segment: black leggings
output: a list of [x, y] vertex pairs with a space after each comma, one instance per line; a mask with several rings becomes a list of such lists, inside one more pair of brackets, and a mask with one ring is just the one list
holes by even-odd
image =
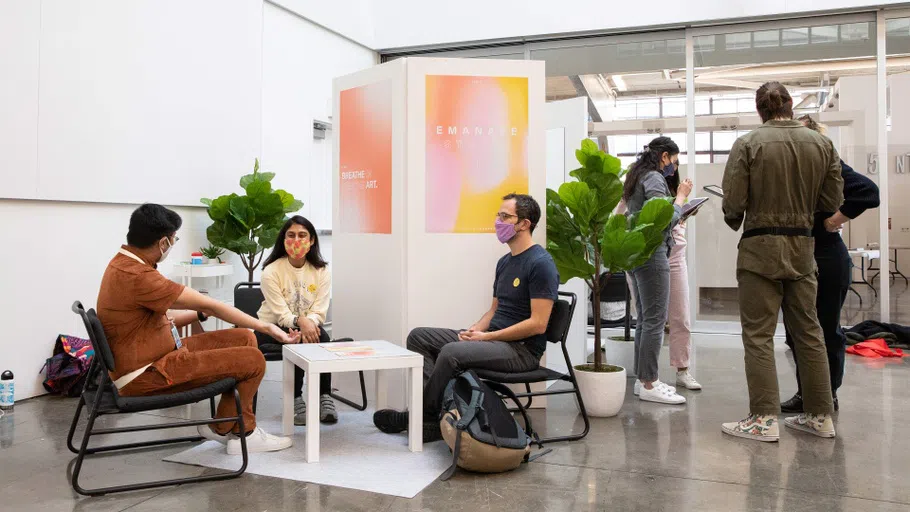
[[[255, 332], [259, 348], [265, 354], [282, 354], [282, 344], [268, 335], [257, 332]], [[294, 398], [301, 397], [302, 393], [304, 377], [304, 370], [295, 365], [294, 378]], [[320, 395], [331, 394], [331, 374], [327, 373], [320, 374]], [[331, 341], [330, 337], [323, 327], [319, 326], [320, 332], [319, 342], [322, 343]], [[285, 333], [290, 331], [286, 328], [279, 326]]]
[[[841, 311], [852, 281], [852, 262], [846, 247], [843, 242], [838, 239], [837, 243], [820, 245], [816, 245], [815, 258], [818, 269], [818, 290], [816, 303], [818, 320], [823, 332], [828, 356], [831, 386], [834, 397], [843, 380], [845, 363], [846, 337], [840, 324]], [[785, 343], [793, 349], [793, 341], [788, 331]], [[802, 388], [797, 368], [798, 391], [801, 395]], [[796, 353], [794, 349], [793, 356], [796, 361]]]

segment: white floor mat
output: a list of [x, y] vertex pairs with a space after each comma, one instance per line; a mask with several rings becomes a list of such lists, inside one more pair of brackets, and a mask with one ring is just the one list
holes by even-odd
[[[408, 498], [412, 498], [441, 475], [451, 465], [451, 453], [443, 441], [424, 444], [424, 452], [409, 452], [406, 433], [391, 435], [380, 432], [372, 423], [372, 411], [342, 411], [336, 425], [320, 425], [320, 463], [307, 464], [305, 460], [305, 427], [295, 427], [294, 447], [280, 452], [250, 454], [247, 472], [262, 475], [354, 489]], [[224, 446], [210, 441], [193, 448], [166, 458], [166, 461], [223, 469], [235, 469], [239, 463], [239, 456], [226, 455]], [[259, 418], [258, 424], [268, 432], [278, 435], [281, 431], [280, 416]]]

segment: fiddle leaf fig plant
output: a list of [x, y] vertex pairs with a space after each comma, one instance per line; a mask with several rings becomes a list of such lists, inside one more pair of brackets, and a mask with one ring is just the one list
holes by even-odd
[[[664, 231], [671, 222], [674, 210], [669, 198], [652, 198], [645, 203], [641, 211], [631, 215], [614, 213], [623, 195], [623, 173], [619, 159], [599, 149], [593, 141], [585, 138], [575, 156], [581, 166], [569, 174], [577, 180], [562, 184], [558, 190], [547, 189], [547, 249], [553, 258], [563, 284], [573, 278], [583, 278], [592, 291], [595, 308], [600, 304], [601, 281], [616, 272], [626, 272], [646, 263], [664, 239]], [[600, 315], [594, 312], [595, 338], [594, 365], [577, 365], [578, 370], [601, 372], [620, 371], [619, 367], [606, 365], [601, 348], [601, 328]]]
[[249, 281], [253, 281], [254, 271], [262, 261], [265, 250], [272, 247], [288, 213], [299, 211], [304, 204], [285, 190], [272, 188], [271, 182], [276, 174], [269, 172], [260, 172], [258, 158], [254, 162], [253, 173], [242, 176], [239, 183], [245, 194], [241, 195], [233, 193], [212, 199], [204, 198], [200, 201], [208, 207], [208, 213], [213, 222], [206, 232], [208, 240], [212, 245], [226, 249], [239, 255], [243, 264], [249, 275]]

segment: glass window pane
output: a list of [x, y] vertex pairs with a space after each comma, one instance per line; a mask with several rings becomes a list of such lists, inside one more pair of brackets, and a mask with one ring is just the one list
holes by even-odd
[[[861, 23], [845, 24], [840, 26], [840, 38], [842, 42], [853, 41], [864, 41], [870, 39], [870, 22]], [[910, 20], [908, 20], [906, 35], [910, 35]]]
[[712, 35], [706, 36], [698, 36], [694, 38], [694, 42], [695, 50], [699, 52], [712, 52], [715, 50], [716, 40], [716, 36]]
[[659, 118], [660, 114], [660, 109], [659, 100], [656, 98], [649, 100], [645, 100], [638, 103], [637, 108], [637, 119], [648, 119]]
[[637, 149], [637, 141], [635, 135], [617, 135], [608, 137], [608, 144], [610, 149], [610, 153], [617, 154], [636, 153]]
[[666, 40], [666, 47], [667, 53], [678, 54], [685, 54], [685, 39], [674, 39], [672, 40]]
[[685, 98], [663, 98], [663, 117], [667, 118], [670, 117], [685, 117], [686, 113], [686, 102]]
[[686, 133], [666, 133], [662, 135], [670, 138], [677, 144], [679, 148], [681, 153], [686, 152], [687, 150], [687, 137]]
[[708, 151], [711, 149], [710, 132], [696, 132], [696, 151]]
[[636, 42], [634, 43], [624, 43], [617, 45], [617, 52], [619, 56], [624, 58], [633, 57], [640, 55], [641, 51], [641, 43]]
[[729, 151], [737, 137], [736, 132], [734, 131], [715, 131], [713, 134], [714, 141], [713, 142], [713, 150], [718, 151]]
[[636, 153], [642, 151], [645, 145], [649, 144], [653, 139], [661, 135], [659, 134], [649, 134], [639, 134], [637, 137]]
[[706, 98], [707, 99], [696, 99], [695, 104], [695, 115], [707, 115], [711, 113], [711, 109], [710, 100]]
[[753, 33], [753, 47], [758, 48], [775, 47], [779, 46], [780, 34], [780, 30], [768, 30], [766, 31], [757, 31]]
[[910, 37], [910, 19], [906, 18], [899, 19], [891, 19], [886, 21], [886, 37]]
[[802, 28], [791, 28], [782, 30], [782, 43], [784, 46], [805, 45], [809, 43], [809, 27], [804, 27]]
[[632, 156], [621, 156], [619, 157], [623, 169], [627, 169], [636, 161], [636, 157]]
[[837, 43], [838, 39], [838, 26], [817, 26], [815, 27], [811, 27], [811, 44]]
[[736, 99], [723, 98], [719, 98], [713, 100], [713, 113], [715, 114], [736, 113], [738, 108]]
[[726, 34], [725, 39], [725, 46], [727, 50], [747, 49], [750, 48], [752, 43], [751, 38], [752, 34], [749, 32], [745, 32], [739, 33]]
[[714, 163], [726, 163], [728, 159], [728, 155], [726, 154], [715, 154], [714, 157]]
[[711, 163], [711, 155], [709, 154], [696, 154], [695, 160], [697, 164], [700, 163]]
[[737, 111], [740, 113], [755, 113], [755, 100], [752, 98], [741, 98], [737, 100]]
[[634, 102], [617, 102], [614, 112], [614, 119], [619, 120], [624, 120], [635, 119], [637, 114], [636, 110], [636, 106]]
[[661, 55], [666, 53], [666, 41], [661, 40], [659, 41], [650, 41], [641, 43], [643, 55]]

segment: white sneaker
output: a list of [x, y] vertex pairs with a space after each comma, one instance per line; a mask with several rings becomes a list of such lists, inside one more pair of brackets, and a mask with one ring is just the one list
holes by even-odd
[[836, 434], [832, 418], [830, 414], [818, 414], [820, 415], [802, 413], [796, 416], [785, 418], [784, 423], [786, 427], [805, 432], [824, 438], [834, 438]]
[[722, 429], [723, 433], [733, 436], [765, 442], [779, 442], [779, 434], [778, 419], [776, 415], [753, 415], [737, 422], [722, 423]]
[[[636, 379], [633, 388], [633, 395], [640, 396], [641, 386], [642, 388], [641, 381]], [[676, 393], [676, 388], [668, 385], [658, 380], [653, 385], [660, 385], [665, 387], [669, 389], [673, 392]]]
[[218, 434], [211, 429], [209, 425], [197, 425], [197, 431], [199, 435], [208, 440], [215, 441], [223, 445], [226, 445], [230, 439], [234, 438], [234, 434], [230, 433], [223, 435]]
[[[269, 434], [258, 427], [246, 437], [246, 441], [248, 453], [256, 453], [278, 451], [291, 447], [294, 441], [289, 437], [281, 437]], [[241, 443], [239, 438], [234, 438], [227, 441], [227, 453], [231, 455], [241, 455]]]
[[676, 393], [674, 388], [673, 388], [656, 380], [653, 384], [652, 389], [648, 389], [643, 386], [641, 387], [639, 395], [640, 400], [666, 404], [678, 405], [686, 403], [686, 398]]
[[676, 377], [676, 381], [677, 385], [689, 390], [701, 390], [702, 388], [701, 384], [697, 382], [688, 370], [683, 371], [678, 371]]

